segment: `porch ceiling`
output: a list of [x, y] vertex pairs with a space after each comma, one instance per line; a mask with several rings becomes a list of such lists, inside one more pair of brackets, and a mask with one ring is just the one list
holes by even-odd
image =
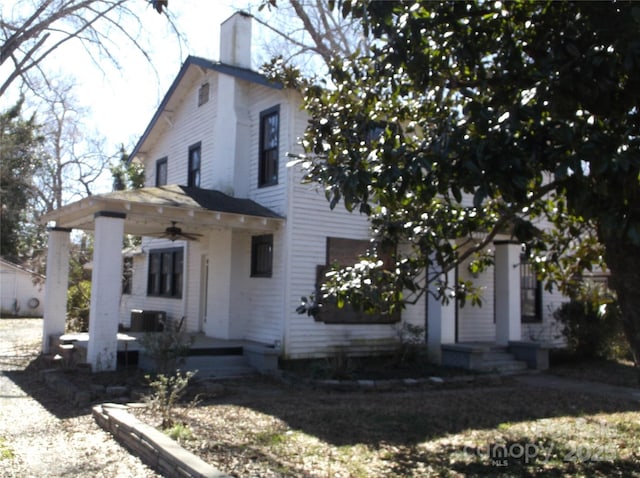
[[96, 213], [105, 211], [125, 214], [125, 233], [144, 236], [160, 233], [174, 221], [188, 232], [205, 232], [209, 229], [243, 229], [259, 231], [274, 231], [285, 221], [283, 217], [251, 200], [231, 197], [219, 191], [175, 185], [143, 188], [135, 190], [113, 192], [89, 197], [62, 207], [45, 215], [42, 220], [47, 223], [54, 221], [57, 227], [87, 230], [94, 230], [94, 218]]

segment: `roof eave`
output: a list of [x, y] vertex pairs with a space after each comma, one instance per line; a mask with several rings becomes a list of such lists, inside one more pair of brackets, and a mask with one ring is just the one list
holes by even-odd
[[254, 83], [271, 88], [278, 89], [284, 89], [284, 84], [277, 82], [270, 81], [266, 76], [252, 70], [213, 61], [200, 57], [189, 55], [183, 64], [178, 74], [175, 78], [142, 135], [136, 144], [129, 157], [128, 164], [140, 153], [142, 146], [150, 134], [188, 69], [192, 65], [218, 72], [224, 74], [232, 76]]

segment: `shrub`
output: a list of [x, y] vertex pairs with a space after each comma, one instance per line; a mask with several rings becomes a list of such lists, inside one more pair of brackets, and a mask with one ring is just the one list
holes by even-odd
[[563, 325], [563, 334], [566, 338], [569, 351], [575, 356], [581, 358], [621, 358], [628, 354], [628, 348], [626, 348], [621, 325], [618, 306], [615, 302], [602, 306], [598, 306], [589, 301], [585, 302], [573, 300], [564, 304], [554, 312], [554, 317]]
[[152, 411], [160, 413], [162, 420], [161, 427], [165, 430], [172, 428], [175, 424], [174, 417], [174, 408], [178, 402], [183, 396], [189, 383], [195, 372], [190, 371], [183, 373], [177, 371], [171, 375], [157, 374], [154, 380], [148, 374], [146, 377], [153, 391], [146, 399]]
[[425, 327], [404, 322], [394, 327], [398, 338], [398, 346], [395, 352], [394, 361], [397, 366], [403, 366], [416, 363], [424, 356], [426, 351], [425, 335]]
[[176, 371], [180, 365], [184, 364], [184, 359], [187, 355], [193, 342], [193, 337], [186, 332], [185, 318], [184, 317], [178, 322], [169, 319], [165, 320], [162, 332], [150, 332], [146, 333], [140, 338], [140, 342], [146, 353], [155, 362], [155, 371], [159, 374], [170, 374]]
[[67, 327], [68, 331], [73, 332], [84, 332], [88, 331], [90, 308], [91, 285], [91, 281], [87, 280], [81, 280], [74, 284], [71, 284], [68, 290], [67, 301], [68, 318]]

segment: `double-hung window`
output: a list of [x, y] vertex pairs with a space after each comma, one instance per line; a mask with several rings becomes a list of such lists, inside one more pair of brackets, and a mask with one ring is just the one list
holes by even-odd
[[262, 187], [274, 185], [278, 183], [278, 161], [279, 139], [279, 105], [264, 111], [260, 115], [259, 173], [258, 182], [258, 186]]
[[188, 182], [187, 186], [192, 187], [200, 187], [201, 167], [201, 143], [199, 142], [189, 147], [188, 154]]
[[165, 249], [150, 251], [149, 256], [148, 285], [147, 291], [149, 296], [156, 296], [178, 298], [182, 298], [183, 278], [183, 248], [171, 248]]
[[528, 261], [526, 255], [521, 255], [520, 271], [521, 281], [521, 321], [524, 323], [534, 323], [542, 321], [542, 283], [537, 277], [536, 271]]
[[251, 261], [251, 277], [272, 277], [273, 248], [273, 234], [268, 234], [266, 235], [252, 236]]
[[156, 178], [155, 183], [156, 187], [165, 185], [167, 184], [168, 170], [168, 158], [164, 157], [156, 161]]

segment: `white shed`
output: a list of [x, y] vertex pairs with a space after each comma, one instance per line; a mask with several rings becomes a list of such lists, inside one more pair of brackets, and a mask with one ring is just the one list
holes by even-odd
[[45, 277], [4, 259], [0, 258], [0, 314], [5, 315], [31, 317], [43, 317], [44, 294]]

